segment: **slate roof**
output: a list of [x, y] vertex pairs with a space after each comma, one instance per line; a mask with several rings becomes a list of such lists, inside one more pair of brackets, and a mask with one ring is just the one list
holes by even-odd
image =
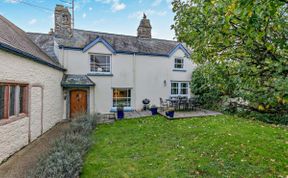
[[36, 62], [50, 66], [60, 70], [64, 70], [60, 65], [58, 62], [53, 59], [52, 59], [45, 53], [35, 44], [33, 42], [27, 35], [24, 31], [19, 28], [4, 17], [0, 15], [0, 48], [7, 51], [12, 52], [15, 54], [23, 56]]
[[95, 86], [95, 83], [91, 80], [90, 79], [87, 75], [79, 75], [66, 74], [63, 78], [61, 84], [64, 87], [86, 87]]
[[[79, 50], [83, 49], [99, 37], [103, 38], [104, 40], [108, 42], [117, 53], [127, 53], [134, 54], [132, 53], [147, 55], [159, 55], [168, 56], [171, 51], [179, 44], [179, 42], [170, 40], [154, 39], [155, 38], [149, 39], [144, 39], [133, 36], [114, 34], [99, 32], [88, 31], [75, 29], [73, 31], [73, 36], [69, 39], [59, 38], [55, 38], [55, 40], [59, 46], [66, 48], [80, 49]], [[50, 55], [54, 44], [52, 44], [53, 39], [50, 35], [35, 33], [28, 33], [29, 37], [40, 47]]]
[[28, 32], [27, 34], [30, 39], [36, 44], [48, 55], [53, 59], [57, 61], [58, 63], [58, 60], [55, 53], [54, 52], [54, 36], [52, 35], [40, 33], [30, 33]]

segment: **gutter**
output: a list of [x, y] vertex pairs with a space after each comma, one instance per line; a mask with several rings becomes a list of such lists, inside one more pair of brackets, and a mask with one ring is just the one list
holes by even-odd
[[12, 53], [19, 56], [24, 57], [33, 61], [47, 66], [63, 72], [67, 70], [63, 68], [54, 64], [52, 64], [43, 60], [40, 58], [23, 51], [16, 48], [12, 47], [9, 45], [2, 43], [0, 43], [0, 49], [1, 49], [8, 52]]
[[[151, 56], [169, 57], [169, 54], [165, 54], [149, 53], [136, 52], [124, 51], [115, 51], [117, 50], [113, 51], [116, 53], [114, 54], [125, 54], [136, 55]], [[69, 50], [82, 51], [83, 51], [83, 48], [74, 47], [70, 47], [61, 45], [60, 44], [59, 49]]]

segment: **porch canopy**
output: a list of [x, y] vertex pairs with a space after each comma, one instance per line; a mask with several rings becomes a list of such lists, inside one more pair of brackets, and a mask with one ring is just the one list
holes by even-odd
[[88, 87], [95, 86], [95, 83], [86, 75], [79, 75], [65, 74], [61, 82], [62, 87], [67, 88], [84, 87]]

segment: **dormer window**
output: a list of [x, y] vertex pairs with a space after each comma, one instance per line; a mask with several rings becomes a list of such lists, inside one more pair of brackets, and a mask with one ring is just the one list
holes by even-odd
[[91, 54], [90, 57], [90, 71], [94, 73], [111, 73], [111, 56], [109, 55], [95, 54]]
[[184, 67], [184, 59], [182, 58], [175, 58], [174, 64], [174, 68], [177, 69], [183, 69]]

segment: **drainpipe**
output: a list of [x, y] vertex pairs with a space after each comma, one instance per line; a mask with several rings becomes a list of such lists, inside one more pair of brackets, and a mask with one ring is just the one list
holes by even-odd
[[65, 64], [65, 59], [64, 52], [64, 48], [61, 49], [62, 55], [62, 64], [64, 68], [66, 67]]
[[41, 112], [40, 110], [41, 114], [41, 136], [43, 133], [43, 115], [44, 105], [43, 107], [44, 99], [44, 87], [40, 84], [34, 84], [29, 86], [29, 99], [28, 103], [29, 101], [28, 114], [29, 119], [28, 130], [28, 143], [32, 142], [31, 141], [31, 109], [32, 93], [31, 95], [32, 88], [40, 88], [41, 90]]
[[133, 87], [134, 91], [133, 89], [134, 96], [134, 100], [135, 110], [137, 106], [136, 101], [137, 101], [136, 98], [136, 55], [134, 52], [133, 57]]

